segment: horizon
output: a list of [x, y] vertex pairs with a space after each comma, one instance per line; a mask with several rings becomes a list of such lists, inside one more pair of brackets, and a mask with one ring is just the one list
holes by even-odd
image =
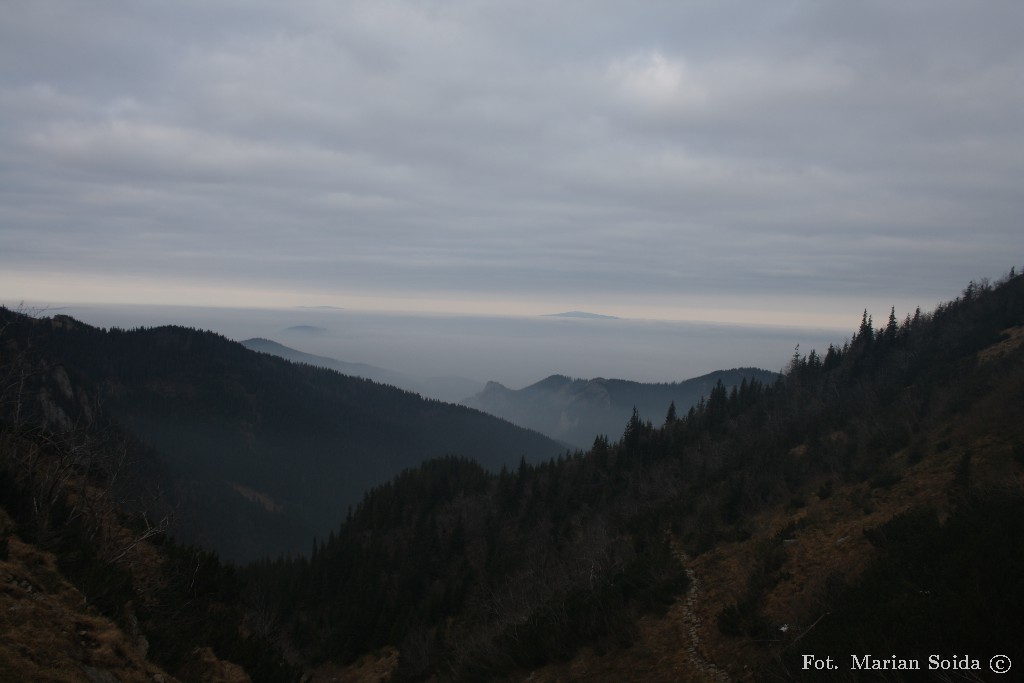
[[[975, 276], [961, 283], [950, 283], [925, 298], [902, 292], [888, 293], [876, 292], [864, 297], [837, 294], [832, 297], [793, 296], [755, 306], [744, 297], [711, 294], [678, 296], [686, 304], [664, 305], [639, 303], [626, 297], [608, 296], [610, 303], [579, 300], [444, 298], [377, 295], [368, 296], [280, 291], [190, 287], [180, 290], [165, 290], [152, 281], [133, 281], [130, 286], [107, 284], [97, 288], [81, 287], [71, 294], [61, 285], [22, 279], [9, 273], [0, 273], [0, 303], [10, 308], [23, 304], [44, 310], [55, 310], [65, 307], [131, 307], [260, 310], [332, 310], [382, 314], [520, 317], [569, 317], [575, 313], [618, 319], [729, 325], [827, 329], [843, 331], [856, 326], [864, 309], [872, 315], [895, 308], [900, 317], [917, 309], [926, 311], [957, 297], [969, 281], [996, 280], [1016, 265], [1010, 264], [1001, 272]], [[139, 291], [153, 293], [148, 299], [140, 298]]]
[[481, 384], [494, 380], [516, 390], [555, 374], [588, 379], [599, 377], [649, 383], [679, 382], [719, 370], [750, 366], [778, 372], [786, 366], [797, 344], [805, 354], [813, 348], [823, 354], [830, 343], [840, 345], [855, 332], [860, 313], [843, 328], [617, 318], [564, 317], [548, 314], [513, 316], [506, 315], [378, 311], [297, 307], [273, 309], [177, 306], [100, 305], [94, 304], [66, 305], [34, 310], [39, 315], [66, 314], [95, 327], [124, 329], [177, 325], [208, 330], [239, 342], [259, 336], [302, 352], [350, 363], [360, 363], [420, 378], [462, 377]]

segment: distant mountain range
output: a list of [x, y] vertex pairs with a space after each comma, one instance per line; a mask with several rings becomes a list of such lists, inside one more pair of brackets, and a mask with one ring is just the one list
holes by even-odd
[[[703, 397], [707, 397], [719, 380], [728, 389], [739, 385], [744, 379], [772, 383], [779, 374], [756, 368], [744, 368], [717, 371], [700, 377], [672, 383], [643, 383], [617, 379], [575, 379], [560, 375], [554, 375], [520, 390], [510, 389], [497, 382], [488, 382], [483, 388], [475, 381], [457, 377], [435, 378], [418, 378], [371, 365], [347, 362], [328, 357], [309, 354], [265, 338], [253, 338], [241, 342], [246, 348], [280, 357], [294, 362], [335, 370], [343, 374], [364, 378], [474, 408], [543, 434], [575, 448], [589, 448], [598, 434], [618, 438], [635, 408], [642, 417], [660, 424], [673, 402], [681, 415]], [[559, 315], [574, 317], [608, 317], [579, 312], [570, 312]]]
[[729, 390], [752, 378], [764, 383], [773, 383], [779, 374], [754, 367], [718, 371], [681, 382], [652, 384], [616, 379], [574, 379], [557, 374], [519, 390], [512, 390], [497, 382], [489, 382], [481, 392], [465, 400], [463, 404], [492, 414], [582, 449], [589, 448], [597, 435], [606, 435], [614, 439], [619, 438], [635, 407], [642, 418], [661, 425], [672, 403], [681, 416], [703, 397], [707, 397], [719, 381]]
[[606, 315], [582, 311], [569, 311], [555, 314], [547, 314], [547, 317], [583, 318], [586, 319], [602, 319], [616, 320], [621, 319], [615, 316]]
[[452, 403], [461, 403], [464, 398], [481, 390], [482, 383], [471, 379], [452, 376], [423, 378], [366, 364], [342, 361], [334, 358], [306, 353], [265, 338], [252, 338], [241, 342], [246, 348], [276, 356], [295, 362], [333, 370], [346, 375], [368, 379], [417, 393], [427, 397]]

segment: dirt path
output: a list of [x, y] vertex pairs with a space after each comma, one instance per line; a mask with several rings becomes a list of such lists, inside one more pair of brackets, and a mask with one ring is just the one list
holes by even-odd
[[716, 627], [700, 616], [716, 609], [708, 609], [707, 601], [713, 591], [705, 590], [698, 574], [691, 566], [700, 567], [707, 563], [691, 561], [671, 533], [666, 533], [674, 556], [689, 578], [688, 590], [677, 597], [664, 615], [646, 615], [638, 620], [637, 639], [631, 647], [600, 654], [585, 647], [572, 661], [548, 666], [530, 673], [527, 679], [530, 683], [564, 683], [568, 681], [586, 681], [590, 683], [616, 683], [626, 680], [644, 681], [648, 683], [726, 683], [747, 678], [733, 675], [717, 665], [710, 656], [711, 651], [701, 634], [713, 634]]
[[692, 667], [708, 681], [719, 681], [727, 683], [732, 680], [730, 676], [707, 657], [701, 642], [700, 634], [701, 620], [695, 609], [701, 594], [700, 580], [690, 566], [690, 559], [669, 532], [670, 541], [674, 555], [681, 564], [690, 582], [687, 593], [682, 603], [683, 619], [685, 624], [689, 642], [687, 648]]

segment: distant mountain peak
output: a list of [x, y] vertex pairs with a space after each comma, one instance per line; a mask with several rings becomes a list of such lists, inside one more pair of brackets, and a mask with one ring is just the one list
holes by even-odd
[[552, 314], [548, 314], [544, 317], [584, 318], [589, 319], [605, 319], [616, 320], [621, 319], [615, 316], [594, 313], [590, 312], [573, 310], [565, 312]]
[[530, 386], [535, 388], [542, 387], [557, 387], [574, 382], [573, 378], [559, 374], [553, 374]]
[[249, 339], [242, 341], [242, 345], [251, 348], [255, 346], [270, 346], [284, 348], [283, 346], [277, 342], [267, 338], [261, 337], [254, 337]]

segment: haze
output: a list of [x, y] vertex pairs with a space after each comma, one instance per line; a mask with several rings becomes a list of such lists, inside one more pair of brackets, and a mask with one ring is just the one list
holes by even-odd
[[[363, 363], [419, 377], [464, 377], [480, 384], [493, 379], [516, 389], [554, 374], [586, 378], [601, 377], [650, 382], [676, 382], [719, 369], [750, 365], [781, 371], [798, 343], [805, 352], [813, 348], [826, 349], [829, 343], [842, 344], [846, 331], [809, 328], [783, 328], [642, 320], [561, 318], [540, 316], [429, 315], [314, 309], [230, 309], [187, 307], [89, 306], [48, 309], [46, 315], [62, 313], [101, 327], [128, 327], [174, 324], [210, 329], [239, 341], [254, 337], [268, 338], [302, 351], [354, 363]], [[467, 397], [443, 396], [449, 401]]]

